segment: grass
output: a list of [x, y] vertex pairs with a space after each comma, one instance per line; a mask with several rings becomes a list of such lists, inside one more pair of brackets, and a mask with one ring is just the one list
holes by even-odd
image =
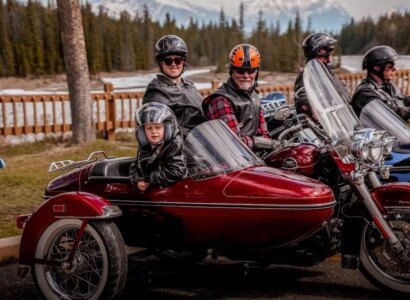
[[49, 140], [12, 146], [0, 146], [0, 157], [4, 159], [6, 163], [6, 168], [0, 170], [0, 238], [3, 238], [21, 234], [21, 230], [16, 227], [16, 215], [32, 213], [35, 208], [41, 203], [44, 190], [48, 182], [53, 178], [61, 174], [61, 172], [49, 173], [48, 169], [50, 162], [69, 159], [76, 161], [87, 159], [91, 152], [99, 150], [103, 150], [109, 156], [135, 156], [136, 152], [136, 143], [134, 139], [129, 136], [115, 142], [109, 142], [98, 138], [94, 143], [83, 146], [76, 146], [54, 140]]

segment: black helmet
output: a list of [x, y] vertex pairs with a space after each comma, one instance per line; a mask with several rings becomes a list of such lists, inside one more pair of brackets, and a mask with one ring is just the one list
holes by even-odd
[[385, 46], [383, 45], [381, 46], [377, 46], [372, 48], [365, 53], [362, 64], [362, 69], [365, 70], [365, 69], [369, 70], [373, 67], [377, 65], [384, 66], [388, 63], [395, 63], [393, 62], [399, 58], [399, 57], [397, 53], [394, 49], [389, 46]]
[[155, 46], [155, 57], [158, 59], [165, 56], [174, 54], [184, 56], [188, 53], [188, 50], [186, 44], [183, 39], [175, 35], [165, 35], [158, 40]]
[[332, 46], [338, 41], [335, 39], [330, 35], [326, 33], [318, 32], [320, 33], [313, 33], [311, 34], [303, 41], [302, 46], [304, 53], [304, 55], [308, 60], [314, 58], [318, 56], [320, 52], [320, 50], [326, 47], [333, 48]]
[[137, 125], [136, 136], [140, 145], [144, 146], [148, 145], [148, 141], [145, 134], [144, 125], [151, 123], [164, 124], [164, 141], [171, 141], [174, 135], [175, 129], [177, 126], [177, 120], [175, 115], [171, 109], [166, 105], [156, 102], [151, 102], [143, 105], [137, 110], [135, 116], [135, 120]]

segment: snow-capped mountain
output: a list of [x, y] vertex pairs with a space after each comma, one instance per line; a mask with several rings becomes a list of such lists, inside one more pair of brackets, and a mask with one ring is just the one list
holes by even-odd
[[187, 25], [191, 17], [199, 22], [199, 24], [219, 21], [221, 9], [223, 9], [226, 18], [229, 22], [233, 18], [239, 19], [239, 11], [240, 3], [243, 2], [244, 8], [245, 29], [248, 33], [254, 28], [258, 20], [260, 10], [268, 27], [279, 22], [282, 30], [286, 30], [290, 20], [294, 21], [297, 12], [299, 12], [302, 22], [302, 26], [306, 29], [310, 19], [310, 25], [312, 30], [338, 32], [343, 24], [349, 22], [351, 16], [339, 5], [333, 0], [248, 0], [223, 2], [212, 0], [205, 1], [185, 0], [88, 0], [97, 11], [99, 5], [106, 7], [111, 15], [118, 16], [121, 11], [127, 11], [133, 16], [137, 13], [142, 15], [145, 4], [148, 7], [150, 15], [154, 20], [163, 21], [167, 12], [174, 18], [179, 25]]

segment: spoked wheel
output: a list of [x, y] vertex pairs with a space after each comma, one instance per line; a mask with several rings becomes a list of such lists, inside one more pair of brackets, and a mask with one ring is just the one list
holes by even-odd
[[392, 229], [404, 247], [404, 252], [398, 253], [391, 249], [390, 245], [375, 227], [370, 225], [366, 225], [363, 230], [360, 253], [361, 270], [367, 279], [377, 287], [403, 294], [410, 294], [410, 211], [398, 210], [389, 212], [388, 221]]
[[55, 263], [35, 263], [33, 267], [33, 277], [36, 284], [46, 299], [114, 299], [121, 293], [125, 283], [128, 265], [123, 239], [116, 225], [112, 222], [95, 222], [87, 225], [71, 263], [67, 262], [70, 253], [81, 227], [82, 221], [77, 219], [62, 219], [51, 224], [41, 236], [37, 245], [35, 258]]

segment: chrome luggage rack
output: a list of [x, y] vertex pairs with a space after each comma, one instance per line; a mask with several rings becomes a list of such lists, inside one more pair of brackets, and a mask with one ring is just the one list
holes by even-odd
[[107, 157], [107, 156], [104, 151], [94, 151], [96, 152], [92, 152], [86, 160], [79, 161], [77, 162], [70, 160], [64, 160], [60, 161], [52, 162], [49, 167], [49, 172], [61, 171], [65, 170], [65, 171], [81, 167], [88, 164], [96, 161], [103, 160], [107, 159], [112, 157]]

